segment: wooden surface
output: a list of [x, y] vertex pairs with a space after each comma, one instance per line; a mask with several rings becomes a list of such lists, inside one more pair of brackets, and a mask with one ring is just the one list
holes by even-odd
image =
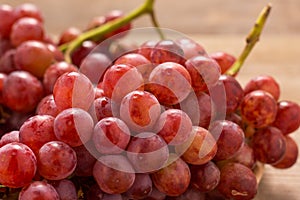
[[[299, 60], [300, 52], [300, 37], [295, 35], [263, 35], [260, 41], [254, 49], [237, 78], [244, 85], [252, 77], [262, 74], [272, 75], [280, 83], [281, 89], [281, 99], [288, 99], [300, 103], [300, 89], [300, 64]], [[300, 185], [300, 162], [299, 158], [297, 164], [291, 168], [283, 170], [276, 169], [269, 166], [266, 166], [264, 174], [260, 183], [258, 193], [255, 200], [300, 200], [300, 195], [299, 191]], [[240, 35], [231, 36], [227, 35], [210, 36], [200, 35], [190, 35], [192, 38], [205, 46], [208, 52], [211, 52], [219, 50], [224, 50], [236, 55], [238, 55], [244, 44], [244, 36]], [[300, 148], [300, 129], [291, 135], [295, 138]]]

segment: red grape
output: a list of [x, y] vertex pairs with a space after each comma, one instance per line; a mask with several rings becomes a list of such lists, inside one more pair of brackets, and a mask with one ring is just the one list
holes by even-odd
[[86, 58], [95, 48], [97, 46], [95, 42], [87, 40], [86, 39], [78, 48], [73, 51], [71, 55], [72, 63], [78, 67], [79, 69], [81, 65], [84, 58]]
[[7, 51], [6, 51], [2, 57], [0, 59], [0, 72], [2, 72], [8, 74], [12, 72], [20, 69], [15, 63], [14, 56], [15, 58], [16, 49], [11, 49]]
[[147, 41], [142, 44], [138, 47], [137, 53], [138, 53], [142, 55], [149, 60], [151, 60], [151, 53], [153, 49], [157, 43], [156, 41], [150, 40], [148, 41]]
[[214, 60], [208, 57], [204, 56], [196, 56], [189, 59], [185, 62], [186, 67], [191, 77], [192, 85], [193, 89], [196, 91], [204, 91], [216, 84], [219, 79], [220, 75], [220, 68], [217, 62]]
[[90, 143], [87, 143], [87, 144], [76, 147], [73, 147], [74, 151], [76, 152], [77, 162], [76, 168], [75, 171], [75, 175], [78, 176], [82, 177], [83, 176], [92, 176], [93, 172], [93, 167], [96, 161], [94, 154], [91, 154], [89, 147], [87, 150], [86, 146], [90, 147]]
[[209, 128], [210, 131], [216, 140], [218, 149], [216, 154], [214, 158], [214, 160], [224, 160], [228, 159], [236, 154], [243, 145], [244, 143], [244, 133], [242, 129], [236, 124], [233, 122], [225, 120], [218, 120], [214, 122], [213, 122]]
[[59, 195], [53, 186], [43, 181], [34, 181], [22, 189], [19, 195], [19, 200], [37, 199], [50, 200], [61, 200]]
[[190, 164], [199, 165], [205, 164], [206, 163], [213, 159], [217, 152], [217, 145], [216, 141], [213, 136], [208, 130], [198, 126], [193, 126], [193, 127], [190, 138], [184, 143], [175, 147], [177, 154], [181, 155], [181, 158], [186, 162]]
[[145, 198], [143, 199], [146, 200], [165, 200], [166, 196], [166, 194], [160, 191], [153, 185], [152, 192]]
[[63, 74], [69, 72], [77, 72], [78, 70], [76, 66], [72, 64], [68, 63], [64, 61], [60, 61], [62, 62], [57, 62], [50, 65], [45, 71], [43, 75], [43, 85], [47, 94], [53, 92], [53, 88], [57, 79]]
[[220, 182], [217, 188], [219, 192], [227, 198], [237, 200], [249, 200], [254, 198], [257, 192], [257, 182], [255, 174], [250, 169], [243, 165], [238, 163], [228, 163], [228, 164], [221, 168]]
[[54, 187], [58, 194], [60, 198], [60, 200], [76, 200], [78, 199], [77, 195], [77, 191], [73, 182], [67, 179], [62, 179], [64, 180], [54, 181], [50, 181], [50, 184]]
[[160, 64], [153, 69], [149, 77], [149, 84], [146, 85], [147, 90], [154, 94], [161, 104], [166, 105], [173, 105], [178, 103], [185, 99], [189, 94], [191, 90], [191, 78], [188, 72], [185, 67], [177, 63], [171, 62], [167, 62]]
[[47, 42], [46, 40], [46, 44], [48, 48], [52, 53], [54, 57], [55, 61], [59, 62], [64, 61], [64, 56], [63, 52], [59, 49], [59, 47], [51, 43], [47, 43]]
[[182, 49], [184, 53], [184, 57], [185, 59], [189, 59], [195, 56], [203, 55], [203, 56], [207, 55], [207, 54], [204, 48], [199, 44], [191, 39], [187, 38], [180, 38], [176, 40], [176, 42]]
[[152, 181], [149, 174], [145, 174], [141, 173], [143, 174], [136, 174], [134, 183], [133, 184], [126, 192], [125, 194], [126, 198], [133, 199], [143, 199], [147, 197], [152, 191]]
[[267, 126], [273, 123], [276, 117], [277, 111], [277, 104], [275, 98], [267, 92], [261, 90], [257, 90], [251, 92], [244, 96], [241, 103], [240, 103], [242, 119], [247, 123], [252, 126], [256, 128], [262, 128]]
[[64, 143], [59, 141], [52, 141], [43, 145], [40, 149], [37, 157], [38, 161], [38, 171], [40, 175], [49, 180], [60, 180], [66, 178], [71, 175], [74, 171], [76, 167], [77, 161], [76, 153], [75, 152], [71, 147]]
[[120, 153], [125, 150], [129, 142], [130, 138], [130, 132], [126, 124], [120, 119], [113, 117], [106, 117], [108, 118], [104, 118], [98, 122], [95, 126], [93, 136], [93, 141], [96, 148], [100, 153], [107, 154], [116, 154]]
[[173, 155], [175, 154], [171, 154], [170, 157], [170, 163], [163, 168], [157, 171], [152, 173], [151, 176], [153, 182], [157, 189], [166, 194], [169, 196], [178, 196], [184, 193], [187, 189], [190, 183], [191, 177], [191, 173], [189, 168], [186, 162], [185, 162], [180, 158], [175, 158], [178, 157]]
[[2, 90], [3, 92], [3, 87], [4, 83], [7, 78], [7, 75], [3, 73], [0, 73], [0, 102], [2, 105], [3, 101], [3, 95], [2, 92], [3, 94]]
[[[13, 47], [9, 39], [8, 38], [4, 38], [0, 36], [1, 40], [0, 38], [0, 57], [1, 57], [9, 50], [13, 49]], [[1, 5], [0, 7], [0, 14], [1, 12]]]
[[226, 161], [236, 162], [242, 164], [251, 169], [253, 169], [255, 165], [256, 161], [255, 155], [254, 154], [254, 150], [245, 142], [238, 152], [232, 157], [228, 160]]
[[259, 129], [253, 136], [252, 140], [251, 141], [251, 146], [253, 149], [255, 157], [257, 160], [263, 163], [273, 164], [282, 159], [286, 150], [286, 143], [285, 138], [281, 131], [279, 129], [270, 126], [263, 129]]
[[172, 40], [162, 40], [158, 42], [153, 48], [150, 55], [150, 61], [155, 64], [160, 64], [166, 62], [172, 62], [182, 64], [184, 64], [184, 52], [182, 48]]
[[132, 138], [128, 146], [127, 151], [127, 157], [131, 162], [135, 169], [137, 173], [143, 173], [152, 172], [157, 170], [163, 167], [167, 161], [169, 156], [169, 151], [167, 145], [161, 137], [153, 133], [148, 132], [144, 132], [139, 134]]
[[31, 17], [36, 19], [41, 22], [43, 22], [43, 18], [42, 14], [40, 10], [35, 4], [29, 3], [24, 3], [15, 7], [14, 12], [14, 14], [16, 17], [18, 19], [26, 17]]
[[9, 74], [6, 79], [3, 86], [3, 99], [6, 105], [11, 109], [18, 112], [29, 112], [33, 111], [36, 107], [38, 103], [43, 97], [43, 88], [41, 82], [35, 77], [31, 74], [25, 71], [16, 71]]
[[0, 183], [5, 186], [13, 188], [19, 188], [24, 186], [30, 183], [36, 172], [37, 168], [37, 162], [36, 158], [34, 154], [30, 148], [24, 144], [16, 142], [12, 142], [5, 145], [0, 148], [1, 165], [0, 166]]
[[142, 89], [144, 83], [143, 78], [140, 72], [134, 67], [130, 65], [120, 64], [116, 65], [114, 65], [109, 68], [104, 75], [103, 80], [102, 86], [104, 91], [104, 95], [112, 99], [112, 101], [117, 102], [121, 102], [122, 98], [128, 93], [137, 89]]
[[0, 147], [1, 147], [9, 143], [16, 142], [20, 142], [19, 137], [19, 131], [14, 130], [16, 131], [11, 131], [6, 133], [1, 137], [0, 142]]
[[79, 28], [73, 27], [69, 27], [60, 34], [59, 37], [58, 45], [60, 45], [70, 42], [76, 38], [81, 34], [82, 34], [82, 32]]
[[93, 170], [93, 176], [97, 182], [101, 190], [109, 194], [120, 194], [127, 191], [133, 184], [135, 179], [135, 175], [134, 170], [131, 165], [129, 161], [124, 156], [120, 155], [105, 155], [107, 156], [102, 156], [98, 158], [98, 160], [95, 164]]
[[31, 40], [43, 41], [44, 39], [44, 28], [41, 22], [34, 18], [29, 17], [25, 17], [19, 19], [13, 24], [10, 36], [11, 43], [16, 47], [26, 41]]
[[263, 90], [270, 93], [274, 98], [277, 101], [279, 99], [280, 93], [280, 89], [279, 85], [273, 77], [264, 75], [265, 76], [261, 75], [253, 78], [247, 83], [244, 89], [245, 94], [249, 93], [255, 90]]
[[273, 167], [281, 169], [285, 169], [290, 167], [294, 165], [297, 161], [298, 157], [298, 147], [296, 142], [293, 138], [289, 136], [285, 136], [286, 142], [286, 149], [284, 154], [282, 158], [274, 164], [272, 164]]
[[201, 192], [207, 192], [211, 191], [215, 189], [219, 183], [220, 179], [220, 171], [218, 167], [212, 162], [211, 161], [203, 165], [191, 165], [190, 168], [192, 176], [191, 177], [191, 185]]
[[50, 94], [46, 96], [38, 103], [36, 110], [36, 114], [41, 115], [50, 115], [54, 117], [56, 117], [59, 113], [59, 111], [55, 103], [54, 98], [52, 94]]
[[190, 136], [190, 134], [192, 130], [192, 124], [191, 120], [187, 114], [181, 110], [177, 109], [168, 109], [161, 114], [157, 121], [157, 123], [155, 126], [155, 132], [165, 140], [167, 144], [173, 145], [177, 145], [181, 144], [187, 140]]
[[93, 86], [89, 79], [84, 75], [80, 73], [76, 72], [69, 72], [60, 76], [57, 80], [54, 86], [53, 90], [53, 94], [55, 102], [57, 106], [60, 111], [69, 108], [73, 107], [76, 108], [80, 108], [84, 110], [88, 110], [93, 102], [94, 100], [94, 91]]
[[94, 122], [92, 118], [89, 113], [79, 108], [70, 108], [65, 110], [64, 110], [57, 115], [54, 121], [54, 132], [57, 139], [73, 147], [79, 146], [86, 143], [86, 142], [90, 140], [91, 137], [93, 132]]
[[3, 38], [9, 38], [10, 32], [11, 32], [11, 28], [16, 19], [14, 13], [14, 8], [7, 4], [3, 4], [1, 5], [0, 6], [0, 16], [1, 20], [0, 23], [0, 37]]
[[25, 144], [32, 149], [33, 152], [37, 155], [40, 148], [46, 143], [51, 141], [56, 140], [56, 136], [55, 136], [53, 128], [54, 126], [54, 117], [49, 115], [35, 115], [24, 122], [20, 129], [19, 137], [21, 142]]
[[131, 130], [137, 133], [147, 131], [151, 131], [156, 122], [159, 117], [161, 112], [161, 108], [159, 103], [155, 96], [149, 92], [136, 90], [129, 93], [124, 97], [121, 103], [120, 108], [120, 117], [128, 126]]
[[273, 122], [273, 126], [274, 126], [278, 128], [282, 131], [282, 133], [286, 135], [291, 133], [295, 131], [299, 128], [300, 124], [300, 107], [297, 103], [292, 101], [282, 100], [277, 103], [278, 110], [275, 121]]
[[236, 58], [232, 55], [226, 52], [221, 51], [215, 52], [214, 52], [208, 55], [213, 59], [216, 60], [219, 65], [221, 70], [221, 74], [223, 74], [233, 65], [236, 60]]
[[94, 100], [94, 104], [96, 116], [98, 121], [106, 117], [112, 117], [113, 115], [113, 108], [114, 106], [112, 101], [108, 97], [102, 96], [104, 97], [100, 97]]

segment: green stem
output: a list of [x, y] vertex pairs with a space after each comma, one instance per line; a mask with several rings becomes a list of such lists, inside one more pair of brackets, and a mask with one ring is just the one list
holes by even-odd
[[59, 47], [61, 51], [65, 52], [65, 60], [70, 63], [71, 63], [71, 53], [77, 48], [85, 41], [94, 37], [100, 37], [125, 25], [142, 15], [147, 14], [151, 15], [152, 22], [155, 27], [157, 28], [158, 32], [163, 39], [163, 35], [154, 16], [154, 11], [153, 7], [154, 3], [154, 0], [145, 0], [144, 4], [132, 11], [127, 15], [123, 17], [109, 22], [101, 26], [94, 29], [88, 31], [82, 34], [72, 41]]
[[225, 74], [233, 76], [237, 74], [241, 68], [249, 54], [255, 45], [259, 40], [260, 36], [266, 21], [268, 17], [271, 10], [271, 6], [269, 3], [268, 5], [264, 7], [264, 8], [261, 12], [246, 39], [246, 45], [243, 50], [242, 52], [236, 61], [231, 67], [229, 70], [227, 70]]

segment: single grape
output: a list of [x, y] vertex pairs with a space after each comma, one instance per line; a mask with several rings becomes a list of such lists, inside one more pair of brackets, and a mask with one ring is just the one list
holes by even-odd
[[38, 103], [36, 110], [36, 114], [41, 115], [49, 115], [55, 117], [59, 114], [59, 111], [55, 103], [54, 98], [52, 94], [50, 94], [46, 96]]
[[85, 40], [78, 48], [73, 51], [71, 55], [72, 63], [78, 67], [79, 69], [81, 65], [84, 58], [86, 58], [96, 47], [97, 46], [95, 42], [89, 40]]
[[192, 85], [193, 89], [197, 92], [198, 91], [204, 91], [216, 84], [219, 79], [220, 75], [220, 68], [217, 62], [214, 60], [208, 57], [204, 56], [196, 56], [189, 59], [185, 62], [185, 65], [191, 77]]
[[151, 60], [151, 53], [157, 43], [157, 42], [153, 40], [148, 40], [150, 41], [147, 41], [141, 44], [138, 48], [137, 53], [141, 54], [142, 55], [149, 60]]
[[94, 104], [96, 116], [98, 121], [99, 121], [104, 118], [109, 117], [113, 117], [113, 111], [115, 107], [118, 107], [114, 105], [110, 98], [103, 96], [94, 100]]
[[245, 127], [244, 126], [242, 119], [242, 118], [238, 113], [232, 112], [233, 113], [228, 113], [225, 118], [225, 120], [231, 121], [235, 123], [241, 127], [244, 127], [244, 132], [246, 137], [246, 135], [245, 131], [247, 131]]
[[59, 47], [52, 43], [50, 43], [46, 41], [45, 41], [47, 48], [50, 50], [54, 57], [55, 61], [59, 62], [64, 61], [64, 56], [63, 52], [59, 49]]
[[146, 91], [140, 91], [136, 90], [129, 93], [125, 96], [121, 102], [120, 109], [120, 118], [127, 124], [131, 131], [138, 133], [140, 132], [151, 131], [159, 117], [161, 112], [161, 107], [156, 97], [152, 94]]
[[74, 171], [76, 167], [77, 163], [77, 159], [75, 151], [69, 146], [66, 144], [62, 142], [58, 141], [52, 141], [43, 145], [40, 149], [37, 157], [38, 161], [38, 171], [40, 175], [49, 180], [60, 180], [66, 178], [71, 175]]
[[192, 176], [191, 177], [191, 185], [201, 192], [207, 192], [211, 191], [215, 189], [219, 183], [220, 179], [220, 171], [218, 167], [211, 161], [209, 161], [209, 162], [203, 165], [191, 165], [190, 168]]
[[219, 192], [227, 198], [235, 200], [249, 200], [254, 198], [257, 192], [257, 182], [256, 177], [252, 170], [241, 164], [237, 163], [228, 163], [228, 164], [222, 167], [221, 170], [220, 180], [219, 184], [217, 188]]
[[79, 146], [89, 141], [92, 136], [94, 126], [94, 122], [92, 118], [89, 113], [82, 109], [78, 108], [70, 108], [65, 110], [64, 110], [58, 114], [55, 118], [54, 123], [54, 132], [57, 139], [73, 147]]
[[168, 147], [164, 140], [159, 136], [153, 133], [149, 132], [140, 133], [131, 139], [127, 148], [127, 157], [131, 162], [137, 173], [143, 173], [152, 172], [162, 168], [167, 162], [169, 156], [169, 152]]
[[161, 64], [160, 64], [153, 69], [149, 77], [149, 84], [146, 85], [146, 89], [150, 92], [154, 94], [161, 104], [166, 105], [173, 105], [179, 103], [185, 99], [189, 94], [191, 90], [191, 79], [190, 75], [184, 66], [177, 63], [171, 62], [166, 62]]
[[251, 147], [245, 142], [238, 152], [232, 157], [226, 161], [235, 162], [242, 164], [251, 169], [253, 169], [255, 165], [256, 161], [253, 148]]
[[152, 191], [152, 181], [149, 174], [146, 174], [142, 173], [140, 174], [136, 174], [135, 176], [135, 180], [132, 186], [127, 190], [125, 194], [126, 198], [131, 199], [143, 199], [149, 196], [149, 195]]
[[47, 94], [49, 94], [53, 92], [53, 90], [56, 80], [63, 74], [69, 72], [78, 72], [78, 68], [74, 65], [66, 62], [64, 61], [60, 61], [62, 62], [57, 62], [50, 65], [45, 71], [43, 75], [43, 85]]
[[75, 186], [73, 182], [67, 179], [61, 179], [63, 180], [55, 181], [49, 181], [50, 184], [54, 187], [60, 198], [60, 200], [76, 200], [78, 199], [77, 195], [77, 191]]
[[11, 32], [11, 28], [16, 19], [15, 15], [14, 14], [14, 8], [11, 6], [7, 4], [4, 4], [0, 5], [0, 19], [1, 17], [0, 25], [0, 36], [2, 41], [2, 38], [9, 38], [10, 32]]
[[199, 165], [205, 164], [206, 163], [213, 159], [217, 152], [217, 145], [216, 141], [213, 136], [208, 130], [198, 126], [193, 126], [192, 130], [191, 135], [187, 141], [180, 145], [175, 146], [176, 153], [181, 156], [182, 159], [186, 162], [190, 164]]
[[[9, 39], [8, 38], [4, 38], [0, 36], [1, 37], [0, 42], [0, 57], [1, 57], [9, 50], [13, 49], [13, 47]], [[1, 5], [0, 7], [0, 13], [1, 11]]]
[[26, 17], [18, 19], [14, 24], [13, 24], [10, 36], [11, 43], [16, 47], [26, 41], [31, 40], [43, 41], [44, 39], [44, 28], [42, 23], [41, 22], [34, 18], [29, 17]]
[[172, 62], [180, 64], [184, 64], [185, 61], [184, 56], [184, 52], [182, 48], [176, 43], [172, 40], [162, 40], [158, 42], [153, 48], [150, 55], [150, 61], [155, 64], [160, 64], [166, 62]]
[[274, 98], [277, 101], [279, 99], [280, 93], [280, 87], [278, 83], [273, 77], [265, 75], [261, 75], [253, 78], [246, 84], [244, 90], [245, 94], [249, 93], [255, 90], [263, 90], [270, 93]]
[[82, 34], [82, 31], [78, 28], [74, 27], [70, 27], [68, 28], [62, 32], [59, 36], [58, 45], [60, 45], [70, 42], [76, 38], [81, 34]]
[[262, 128], [267, 126], [273, 123], [276, 117], [277, 111], [277, 105], [276, 101], [272, 95], [271, 95], [267, 92], [261, 90], [257, 90], [249, 93], [245, 95], [240, 104], [241, 114], [243, 121], [244, 121], [255, 128]]
[[152, 192], [145, 198], [143, 199], [146, 200], [165, 200], [165, 198], [167, 198], [166, 194], [158, 190], [155, 186], [156, 185], [153, 185]]
[[116, 65], [112, 65], [109, 69], [108, 68], [104, 75], [102, 85], [104, 91], [104, 95], [112, 99], [112, 101], [117, 102], [121, 102], [124, 96], [128, 94], [128, 93], [138, 89], [143, 89], [144, 82], [141, 73], [134, 67], [130, 65], [124, 64], [120, 64]]
[[24, 122], [20, 129], [19, 133], [19, 137], [20, 141], [21, 142], [25, 144], [32, 149], [33, 152], [37, 155], [40, 148], [46, 143], [55, 140], [57, 140], [54, 131], [53, 126], [54, 128], [54, 117], [49, 115], [35, 115]]
[[190, 136], [192, 129], [192, 124], [191, 120], [187, 114], [181, 110], [179, 109], [168, 109], [161, 114], [157, 121], [157, 123], [155, 126], [155, 132], [165, 140], [167, 144], [172, 145], [177, 145], [181, 144], [187, 140]]
[[43, 97], [43, 88], [41, 82], [35, 77], [31, 74], [25, 71], [16, 71], [9, 74], [6, 79], [3, 86], [3, 99], [7, 107], [15, 111], [20, 112], [29, 112], [33, 111], [36, 107], [38, 103]]
[[41, 11], [35, 4], [31, 3], [23, 3], [15, 7], [14, 12], [14, 14], [16, 17], [18, 19], [26, 17], [31, 17], [36, 19], [41, 22], [43, 22], [43, 17]]
[[212, 134], [217, 142], [217, 152], [214, 158], [215, 161], [225, 160], [230, 158], [234, 156], [242, 147], [244, 143], [244, 139], [245, 139], [243, 130], [236, 124], [234, 122], [225, 120], [217, 120], [210, 125], [209, 130]]
[[109, 67], [111, 65], [111, 61], [109, 57], [103, 53], [94, 53], [90, 54], [84, 58], [80, 66], [80, 72], [84, 74], [90, 79], [93, 84], [97, 85], [102, 79], [105, 72]]
[[282, 100], [277, 103], [278, 110], [275, 121], [273, 122], [273, 126], [277, 127], [278, 128], [282, 131], [282, 133], [286, 135], [291, 133], [295, 131], [299, 128], [300, 124], [300, 106], [295, 102], [286, 100]]
[[88, 110], [92, 104], [94, 100], [94, 91], [93, 86], [89, 79], [84, 75], [78, 72], [67, 72], [69, 73], [65, 73], [59, 77], [55, 83], [53, 90], [53, 93], [54, 99], [58, 109], [61, 111], [68, 108], [80, 108], [84, 110]]
[[210, 55], [208, 56], [215, 60], [216, 60], [219, 65], [221, 70], [221, 74], [223, 74], [233, 65], [236, 60], [236, 58], [232, 55], [226, 52], [222, 51], [219, 51], [208, 54]]
[[34, 181], [22, 189], [19, 195], [19, 200], [39, 199], [48, 200], [61, 200], [61, 199], [58, 193], [53, 186], [43, 181]]
[[191, 92], [187, 98], [183, 100], [180, 104], [180, 108], [186, 113], [187, 113], [191, 120], [193, 125], [195, 126], [199, 126], [204, 128], [208, 128], [209, 125], [214, 114], [213, 105], [211, 97], [206, 93], [202, 92], [196, 92], [198, 93]]
[[135, 179], [135, 175], [134, 170], [131, 165], [127, 158], [121, 155], [105, 155], [107, 156], [102, 156], [98, 158], [98, 160], [95, 164], [93, 170], [93, 176], [97, 182], [101, 190], [109, 194], [120, 194], [126, 192], [133, 184]]
[[19, 137], [19, 131], [15, 130], [13, 131], [8, 132], [4, 134], [3, 134], [0, 140], [0, 147], [1, 147], [9, 143], [16, 142], [20, 142]]
[[[94, 154], [91, 154], [90, 149], [91, 146], [90, 141], [89, 143], [77, 147], [73, 147], [74, 151], [76, 152], [77, 162], [76, 168], [74, 173], [75, 173], [76, 176], [84, 177], [88, 176], [92, 176], [93, 171], [93, 167], [96, 161]], [[87, 150], [86, 146], [90, 147]]]
[[169, 159], [169, 163], [166, 166], [159, 170], [152, 173], [151, 176], [153, 182], [156, 188], [160, 191], [168, 195], [169, 196], [178, 196], [184, 193], [187, 189], [190, 183], [191, 177], [191, 173], [189, 167], [186, 162], [184, 162], [181, 158], [177, 158], [177, 155], [171, 154]]
[[270, 126], [263, 129], [259, 129], [253, 136], [251, 142], [251, 146], [253, 149], [255, 157], [257, 160], [263, 163], [273, 164], [282, 159], [286, 150], [286, 143], [285, 138], [281, 131], [278, 129], [274, 127]]
[[14, 56], [15, 58], [16, 49], [11, 49], [7, 51], [6, 51], [2, 57], [1, 55], [0, 62], [0, 72], [2, 72], [8, 74], [12, 72], [20, 69], [15, 63]]
[[184, 53], [184, 57], [185, 59], [189, 59], [195, 56], [197, 56], [201, 55], [206, 56], [207, 54], [203, 46], [202, 46], [196, 42], [191, 39], [183, 37], [184, 38], [180, 38], [175, 41], [182, 49]]
[[15, 188], [20, 188], [29, 184], [34, 176], [36, 172], [37, 168], [37, 161], [36, 157], [31, 149], [27, 145], [17, 142], [13, 142], [5, 145], [0, 148], [1, 165], [0, 166], [0, 181], [1, 185], [8, 187]]
[[298, 147], [296, 142], [293, 138], [289, 136], [285, 136], [286, 144], [286, 149], [284, 154], [282, 158], [274, 164], [272, 164], [273, 167], [281, 169], [284, 169], [292, 167], [297, 161], [298, 157]]
[[106, 117], [108, 118], [104, 118], [97, 123], [94, 128], [93, 137], [93, 141], [96, 148], [100, 153], [105, 154], [118, 154], [124, 151], [126, 148], [130, 140], [130, 131], [126, 124], [120, 119], [119, 118], [111, 117]]

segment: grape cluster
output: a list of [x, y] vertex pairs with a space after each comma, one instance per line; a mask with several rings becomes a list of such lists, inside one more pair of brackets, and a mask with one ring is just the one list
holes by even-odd
[[141, 199], [152, 200], [175, 199], [179, 200], [192, 199], [227, 199], [244, 200], [253, 199], [257, 193], [258, 181], [254, 171], [259, 163], [268, 164], [276, 168], [285, 169], [296, 163], [298, 155], [298, 147], [291, 134], [300, 127], [300, 107], [296, 102], [280, 99], [280, 86], [273, 77], [263, 75], [253, 78], [243, 87], [234, 76], [226, 74], [236, 60], [234, 56], [224, 52], [207, 53], [201, 45], [188, 38], [151, 40], [137, 46], [112, 48], [131, 28], [131, 23], [127, 24], [100, 37], [95, 37], [82, 43], [72, 54], [72, 63], [66, 62], [58, 46], [67, 44], [85, 32], [124, 16], [121, 11], [113, 11], [109, 14], [92, 19], [85, 30], [72, 27], [62, 32], [57, 42], [46, 34], [43, 25], [44, 20], [39, 9], [34, 4], [23, 4], [14, 8], [8, 5], [0, 5], [0, 27], [0, 135], [0, 198], [25, 200], [30, 199], [59, 199], [63, 200], [78, 199], [96, 200], [121, 199]]

